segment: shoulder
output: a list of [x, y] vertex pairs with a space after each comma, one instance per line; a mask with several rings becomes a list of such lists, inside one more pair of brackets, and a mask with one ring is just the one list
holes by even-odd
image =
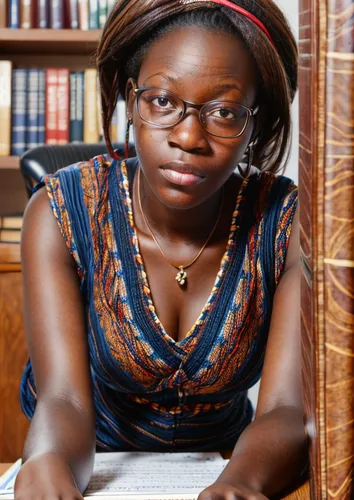
[[99, 192], [101, 188], [107, 184], [110, 170], [117, 167], [117, 161], [113, 161], [106, 155], [100, 155], [85, 161], [79, 162], [60, 169], [53, 174], [48, 174], [44, 176], [36, 187], [34, 192], [45, 185], [50, 190], [62, 189], [64, 191], [68, 191], [76, 189], [81, 190], [91, 197]]
[[267, 172], [256, 171], [249, 177], [248, 184], [248, 197], [251, 198], [254, 207], [259, 216], [280, 214], [278, 213], [287, 207], [295, 209], [298, 201], [298, 189], [293, 180], [283, 175], [278, 175]]

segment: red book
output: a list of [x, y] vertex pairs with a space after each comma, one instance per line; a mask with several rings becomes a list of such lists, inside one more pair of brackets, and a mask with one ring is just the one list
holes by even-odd
[[47, 69], [46, 74], [46, 144], [54, 145], [58, 144], [58, 134], [57, 130], [58, 114], [58, 101], [57, 97], [58, 85], [58, 69]]
[[58, 144], [61, 145], [67, 144], [69, 141], [69, 132], [70, 112], [69, 108], [70, 94], [70, 75], [68, 69], [59, 69], [58, 72], [57, 102], [58, 109], [57, 120], [57, 136]]

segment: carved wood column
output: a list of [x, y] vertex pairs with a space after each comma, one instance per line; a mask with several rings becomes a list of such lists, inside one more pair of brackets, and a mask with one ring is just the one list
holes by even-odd
[[307, 429], [312, 440], [311, 451], [311, 499], [354, 499], [353, 471], [354, 467], [354, 52], [354, 2], [350, 0], [300, 0], [300, 199], [303, 282], [302, 287], [302, 319], [304, 400], [307, 419]]

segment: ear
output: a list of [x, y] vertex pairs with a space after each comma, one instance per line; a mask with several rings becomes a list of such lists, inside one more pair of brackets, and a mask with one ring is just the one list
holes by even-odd
[[125, 94], [126, 101], [127, 117], [128, 120], [133, 121], [133, 108], [135, 100], [135, 94], [136, 84], [134, 79], [133, 78], [129, 78], [126, 85]]

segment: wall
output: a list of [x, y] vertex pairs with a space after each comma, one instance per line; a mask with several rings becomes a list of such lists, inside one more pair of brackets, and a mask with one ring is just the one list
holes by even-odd
[[[290, 160], [286, 171], [286, 175], [291, 178], [297, 183], [298, 181], [298, 158], [299, 136], [298, 132], [299, 130], [299, 106], [298, 93], [293, 104], [293, 126], [294, 124], [292, 150]], [[299, 38], [299, 0], [275, 0], [276, 2], [286, 15], [297, 41]]]

